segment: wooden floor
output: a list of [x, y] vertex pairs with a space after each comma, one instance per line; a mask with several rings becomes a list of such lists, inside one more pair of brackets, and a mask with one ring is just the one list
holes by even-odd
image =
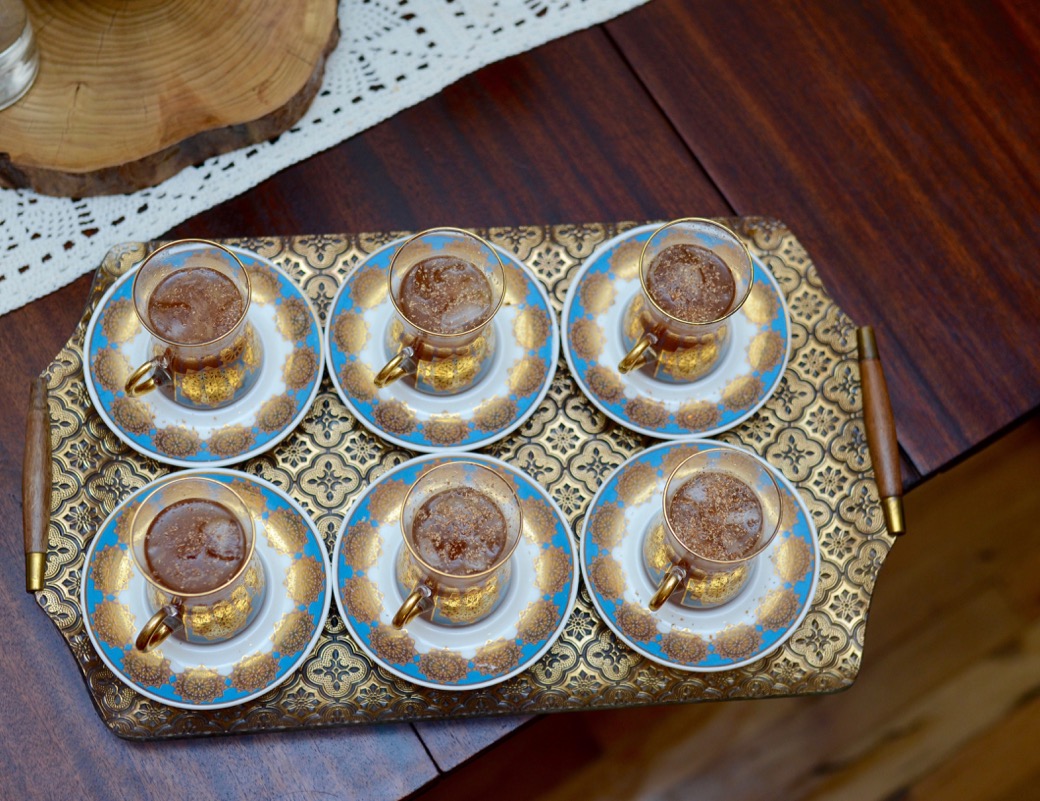
[[1015, 800], [1040, 798], [1040, 417], [1027, 422], [969, 460], [918, 487], [906, 499], [909, 534], [894, 547], [883, 568], [874, 595], [860, 676], [851, 690], [831, 696], [568, 714], [538, 718], [496, 747], [468, 762], [416, 797], [425, 801], [466, 801], [476, 798], [602, 801], [609, 799], [684, 799], [738, 801], [757, 799]]

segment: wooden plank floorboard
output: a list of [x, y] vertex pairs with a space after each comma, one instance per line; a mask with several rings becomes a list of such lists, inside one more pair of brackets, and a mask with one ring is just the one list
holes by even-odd
[[1035, 4], [1004, 2], [1005, 14], [989, 4], [911, 2], [825, 3], [806, 0], [765, 7], [753, 0], [698, 3], [658, 0], [606, 25], [619, 47], [738, 214], [772, 214], [788, 222], [814, 259], [828, 288], [857, 323], [876, 325], [903, 447], [925, 477], [1040, 404], [1040, 274], [1033, 267], [1040, 237], [1035, 215], [1040, 203], [1040, 76]]

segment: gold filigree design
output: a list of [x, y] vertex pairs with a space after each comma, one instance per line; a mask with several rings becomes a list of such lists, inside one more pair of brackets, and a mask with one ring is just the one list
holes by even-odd
[[749, 363], [754, 370], [761, 372], [767, 372], [781, 363], [786, 351], [786, 344], [782, 335], [775, 331], [769, 331], [759, 332], [750, 342], [748, 348]]
[[110, 348], [105, 348], [98, 351], [95, 356], [92, 365], [94, 374], [102, 387], [112, 392], [118, 392], [123, 391], [126, 381], [131, 371], [131, 366], [128, 360], [120, 351]]
[[621, 280], [631, 280], [638, 277], [640, 260], [644, 246], [643, 242], [629, 240], [618, 245], [610, 258], [610, 272]]
[[594, 320], [587, 318], [578, 318], [570, 325], [570, 345], [572, 353], [581, 359], [590, 360], [597, 360], [602, 352], [605, 338], [603, 330]]
[[523, 301], [527, 296], [529, 289], [529, 285], [528, 280], [523, 271], [510, 262], [504, 263], [504, 277], [506, 288], [504, 302], [508, 304], [513, 305]]
[[784, 629], [796, 618], [800, 608], [800, 600], [793, 590], [786, 588], [780, 588], [771, 592], [761, 601], [756, 612], [756, 617], [759, 624], [767, 629]]
[[94, 632], [99, 639], [112, 647], [123, 648], [129, 645], [136, 634], [136, 624], [134, 615], [125, 605], [116, 601], [106, 600], [99, 603], [95, 608], [92, 616]]
[[517, 413], [517, 405], [510, 397], [495, 397], [483, 402], [474, 412], [474, 424], [478, 430], [486, 432], [498, 431], [506, 427], [516, 419]]
[[691, 456], [699, 451], [697, 446], [688, 446], [678, 445], [668, 450], [662, 460], [662, 474], [666, 478], [684, 461]]
[[452, 684], [460, 681], [466, 677], [469, 669], [469, 662], [458, 653], [449, 649], [436, 649], [421, 655], [418, 664], [419, 671], [432, 681], [444, 684]]
[[566, 586], [572, 575], [572, 561], [570, 555], [560, 548], [552, 548], [542, 551], [536, 559], [535, 563], [536, 583], [540, 591], [551, 596], [559, 592]]
[[250, 280], [251, 296], [252, 302], [265, 306], [281, 294], [281, 284], [278, 276], [268, 267], [259, 265], [249, 265], [247, 269]]
[[299, 390], [309, 385], [316, 375], [319, 363], [317, 355], [311, 348], [303, 348], [295, 351], [287, 357], [283, 370], [283, 378], [288, 388], [294, 390]]
[[302, 343], [310, 332], [313, 320], [310, 310], [306, 302], [297, 297], [290, 297], [283, 300], [276, 310], [276, 327], [283, 337], [291, 342]]
[[532, 306], [524, 309], [516, 317], [513, 324], [513, 333], [517, 342], [526, 350], [538, 350], [547, 342], [551, 328], [548, 316], [541, 307]]
[[705, 401], [690, 401], [680, 406], [676, 414], [676, 422], [681, 427], [693, 431], [707, 431], [713, 429], [720, 423], [721, 413], [716, 404]]
[[756, 652], [761, 646], [761, 635], [753, 626], [746, 624], [729, 625], [713, 637], [713, 642], [716, 652], [724, 659], [736, 661], [748, 658]]
[[[190, 606], [185, 614], [185, 628], [193, 637], [212, 641], [225, 639], [243, 630], [247, 624], [255, 604], [261, 602], [258, 594], [241, 585], [235, 588], [228, 597], [217, 602]], [[160, 603], [165, 603], [169, 600], [164, 598]]]
[[264, 688], [272, 684], [279, 674], [279, 664], [269, 653], [257, 653], [252, 655], [245, 657], [234, 665], [230, 677], [230, 683], [232, 688], [240, 691], [251, 692]]
[[132, 544], [132, 531], [131, 527], [135, 513], [140, 504], [138, 503], [131, 503], [124, 508], [117, 519], [115, 532], [120, 542], [129, 546]]
[[341, 546], [342, 553], [347, 563], [355, 570], [367, 570], [375, 564], [382, 551], [382, 540], [377, 528], [367, 521], [361, 521], [349, 527], [344, 534]]
[[627, 586], [625, 575], [621, 565], [609, 555], [599, 555], [589, 564], [589, 577], [597, 592], [608, 600], [615, 601], [622, 597]]
[[788, 537], [782, 542], [772, 558], [778, 574], [785, 583], [796, 583], [805, 577], [811, 567], [813, 558], [810, 546], [801, 539], [794, 537]]
[[370, 632], [370, 644], [377, 655], [389, 663], [402, 665], [411, 662], [417, 654], [413, 638], [405, 631], [395, 629], [389, 625], [379, 624]]
[[613, 303], [616, 296], [616, 290], [610, 275], [602, 273], [586, 275], [582, 283], [579, 297], [586, 313], [597, 315], [604, 313]]
[[393, 523], [399, 519], [404, 498], [408, 491], [408, 486], [402, 481], [394, 479], [380, 482], [372, 491], [369, 496], [369, 509], [371, 518], [381, 523]]
[[[524, 535], [529, 541], [539, 544], [551, 542], [556, 530], [556, 518], [549, 506], [541, 500], [536, 498], [527, 498], [521, 501], [521, 507], [524, 525]], [[506, 473], [509, 477], [512, 474]]]
[[234, 456], [243, 453], [255, 444], [255, 436], [251, 429], [241, 425], [229, 425], [221, 428], [214, 432], [207, 440], [207, 444], [211, 453], [216, 457], [223, 458]]
[[123, 663], [123, 669], [131, 680], [141, 687], [152, 687], [159, 688], [167, 684], [173, 676], [170, 659], [164, 657], [161, 650], [143, 653], [135, 648], [125, 652]]
[[382, 608], [383, 598], [382, 593], [371, 580], [363, 576], [356, 576], [343, 580], [341, 590], [342, 600], [349, 614], [356, 619], [363, 622], [369, 622], [377, 619]]
[[377, 268], [369, 267], [361, 270], [352, 278], [350, 296], [354, 303], [364, 309], [370, 309], [380, 304], [386, 299], [388, 290], [387, 279], [387, 273]]
[[478, 649], [473, 661], [474, 668], [483, 675], [494, 676], [505, 674], [517, 667], [522, 654], [522, 649], [512, 640], [500, 639], [493, 642], [488, 643]]
[[132, 300], [125, 298], [111, 301], [104, 313], [101, 322], [101, 330], [110, 343], [121, 344], [127, 342], [141, 332], [141, 326]]
[[599, 506], [593, 514], [589, 527], [593, 542], [602, 548], [610, 549], [620, 543], [625, 533], [625, 520], [623, 511], [616, 504], [606, 503]]
[[590, 368], [586, 376], [587, 383], [591, 391], [602, 400], [609, 403], [619, 401], [624, 395], [624, 387], [618, 374], [615, 370], [603, 365], [596, 365]]
[[742, 310], [750, 321], [758, 325], [768, 324], [774, 317], [778, 310], [778, 304], [772, 291], [765, 284], [756, 281], [743, 305]]
[[671, 659], [681, 664], [691, 665], [701, 662], [707, 656], [708, 646], [703, 638], [691, 632], [676, 627], [662, 636], [661, 646], [664, 653]]
[[547, 370], [546, 362], [540, 357], [534, 356], [528, 356], [515, 362], [509, 371], [508, 384], [511, 391], [521, 397], [535, 392], [543, 383]]
[[293, 564], [287, 572], [284, 583], [289, 595], [296, 604], [309, 605], [319, 598], [325, 586], [325, 568], [318, 560], [311, 556], [304, 556]]
[[617, 609], [616, 618], [618, 626], [625, 635], [638, 642], [647, 642], [657, 636], [658, 631], [656, 622], [652, 614], [647, 609], [624, 600]]
[[366, 364], [356, 361], [349, 361], [344, 364], [339, 375], [342, 386], [349, 396], [363, 402], [368, 402], [375, 398], [378, 391], [374, 383], [375, 374]]
[[527, 644], [540, 642], [550, 636], [559, 621], [560, 611], [556, 604], [547, 600], [539, 600], [531, 603], [521, 612], [518, 624], [518, 637]]
[[129, 552], [117, 546], [109, 546], [96, 552], [93, 561], [91, 577], [97, 589], [104, 595], [116, 595], [126, 588], [134, 572], [133, 561]]
[[423, 433], [428, 441], [433, 444], [447, 446], [456, 444], [464, 440], [469, 433], [469, 429], [467, 423], [456, 415], [438, 415], [425, 422], [422, 427]]
[[415, 428], [415, 416], [413, 411], [401, 401], [395, 399], [388, 401], [381, 401], [373, 407], [373, 416], [377, 424], [384, 430], [390, 433], [401, 435], [412, 432]]
[[295, 401], [288, 395], [283, 393], [268, 399], [261, 406], [257, 415], [257, 424], [260, 430], [267, 433], [279, 431], [289, 425], [297, 411]]
[[185, 701], [197, 704], [211, 703], [221, 696], [226, 690], [225, 679], [214, 670], [200, 666], [186, 669], [177, 675], [174, 685], [175, 692]]
[[332, 329], [333, 340], [340, 350], [349, 355], [359, 354], [368, 340], [369, 336], [368, 325], [360, 314], [352, 311], [348, 311], [338, 315]]
[[114, 400], [111, 409], [112, 416], [117, 425], [124, 430], [132, 434], [143, 435], [148, 433], [154, 426], [154, 413], [151, 406], [137, 399], [121, 397]]
[[153, 441], [154, 447], [161, 453], [177, 458], [184, 458], [195, 455], [201, 447], [201, 441], [196, 431], [178, 426], [170, 426], [156, 432]]
[[727, 410], [738, 411], [746, 409], [753, 405], [758, 399], [762, 397], [763, 387], [761, 380], [754, 375], [737, 376], [727, 384], [722, 394], [722, 401]]
[[643, 504], [656, 492], [658, 485], [658, 479], [657, 470], [645, 462], [637, 461], [628, 465], [618, 477], [616, 485], [618, 498], [626, 505], [630, 506]]
[[246, 480], [236, 479], [227, 484], [235, 493], [254, 517], [259, 517], [267, 508], [267, 498], [259, 485]]
[[309, 530], [305, 522], [294, 509], [284, 508], [271, 512], [264, 522], [264, 530], [267, 542], [275, 550], [280, 553], [291, 556], [303, 551], [309, 539]]
[[275, 626], [272, 642], [275, 651], [279, 652], [283, 656], [291, 656], [302, 650], [308, 643], [313, 633], [315, 622], [309, 614], [303, 611], [295, 610], [284, 615]]

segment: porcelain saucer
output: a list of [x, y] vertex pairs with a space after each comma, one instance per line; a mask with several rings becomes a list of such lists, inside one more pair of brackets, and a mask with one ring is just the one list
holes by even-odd
[[[427, 688], [446, 690], [473, 690], [488, 687], [517, 675], [540, 659], [559, 637], [573, 609], [577, 594], [577, 553], [562, 512], [541, 485], [504, 462], [481, 454], [454, 454], [444, 451], [407, 461], [380, 477], [357, 501], [344, 522], [333, 553], [334, 591], [338, 608], [354, 640], [378, 664], [395, 675]], [[487, 464], [513, 483], [521, 502], [524, 518], [523, 535], [513, 555], [513, 576], [501, 606], [487, 618], [473, 625], [451, 628], [435, 625], [417, 617], [402, 630], [393, 629], [389, 621], [404, 599], [395, 580], [395, 563], [402, 540], [399, 519], [401, 504], [410, 485], [434, 465], [461, 459]]]
[[[174, 707], [199, 710], [229, 707], [257, 698], [285, 681], [307, 657], [319, 638], [326, 619], [331, 582], [326, 550], [319, 534], [299, 504], [274, 485], [248, 474], [224, 469], [201, 469], [175, 472], [145, 486], [121, 503], [100, 527], [85, 556], [80, 597], [87, 634], [98, 653], [117, 678], [132, 689], [153, 700]], [[266, 596], [257, 618], [241, 633], [223, 643], [194, 645], [171, 636], [151, 653], [142, 653], [132, 646], [138, 631], [153, 614], [148, 602], [149, 585], [140, 572], [129, 549], [129, 525], [137, 504], [158, 484], [188, 475], [204, 476], [227, 484], [240, 494], [253, 515], [257, 528], [256, 548], [266, 575]]]
[[810, 513], [794, 487], [771, 466], [783, 494], [783, 529], [756, 560], [747, 586], [733, 600], [713, 609], [689, 609], [669, 600], [654, 614], [647, 607], [656, 588], [644, 567], [642, 548], [644, 536], [661, 511], [661, 496], [667, 476], [684, 458], [703, 448], [734, 447], [717, 442], [690, 440], [660, 444], [633, 456], [616, 469], [598, 491], [585, 518], [581, 540], [581, 570], [594, 605], [605, 622], [625, 644], [654, 662], [683, 670], [705, 672], [726, 670], [746, 665], [776, 650], [792, 635], [806, 615], [813, 599], [819, 575], [820, 557], [817, 534]]
[[532, 415], [546, 395], [558, 364], [559, 327], [545, 288], [517, 258], [496, 246], [505, 266], [507, 288], [505, 300], [492, 322], [497, 345], [486, 375], [475, 385], [455, 395], [438, 396], [416, 390], [406, 378], [376, 390], [373, 375], [394, 355], [383, 336], [394, 320], [394, 310], [387, 291], [387, 270], [401, 239], [368, 256], [344, 281], [332, 303], [326, 334], [327, 363], [335, 388], [345, 404], [367, 429], [389, 442], [414, 451], [479, 449], [510, 434]]
[[318, 314], [298, 286], [273, 263], [242, 248], [232, 248], [249, 271], [252, 288], [252, 302], [247, 316], [263, 342], [264, 357], [258, 382], [242, 399], [216, 410], [189, 409], [154, 391], [136, 398], [129, 398], [122, 388], [129, 373], [148, 358], [149, 337], [135, 314], [132, 296], [134, 270], [123, 276], [105, 293], [88, 325], [84, 345], [84, 372], [87, 389], [95, 408], [112, 431], [131, 448], [158, 461], [183, 467], [220, 466], [239, 462], [268, 450], [287, 436], [305, 416], [318, 392], [324, 366], [323, 342]]
[[731, 339], [719, 363], [708, 375], [690, 383], [668, 383], [636, 370], [623, 375], [616, 369], [626, 351], [622, 334], [624, 316], [630, 301], [641, 293], [638, 268], [642, 247], [659, 225], [636, 227], [600, 245], [587, 259], [570, 285], [562, 314], [563, 343], [566, 360], [577, 383], [595, 406], [616, 422], [642, 434], [663, 439], [713, 435], [737, 425], [758, 410], [774, 392], [786, 367], [790, 344], [790, 322], [787, 307], [774, 276], [754, 255], [755, 277], [749, 297], [729, 322]]

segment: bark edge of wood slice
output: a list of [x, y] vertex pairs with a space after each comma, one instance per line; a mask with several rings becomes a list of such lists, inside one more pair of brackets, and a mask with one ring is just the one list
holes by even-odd
[[288, 130], [302, 117], [321, 86], [326, 59], [339, 40], [336, 0], [302, 0], [290, 4], [245, 0], [219, 5], [201, 0], [138, 0], [132, 4], [111, 0], [84, 3], [73, 0], [28, 0], [27, 4], [40, 51], [40, 71], [34, 85], [22, 100], [0, 113], [0, 187], [31, 189], [47, 195], [80, 197], [124, 193], [152, 186], [207, 158], [264, 141]]

